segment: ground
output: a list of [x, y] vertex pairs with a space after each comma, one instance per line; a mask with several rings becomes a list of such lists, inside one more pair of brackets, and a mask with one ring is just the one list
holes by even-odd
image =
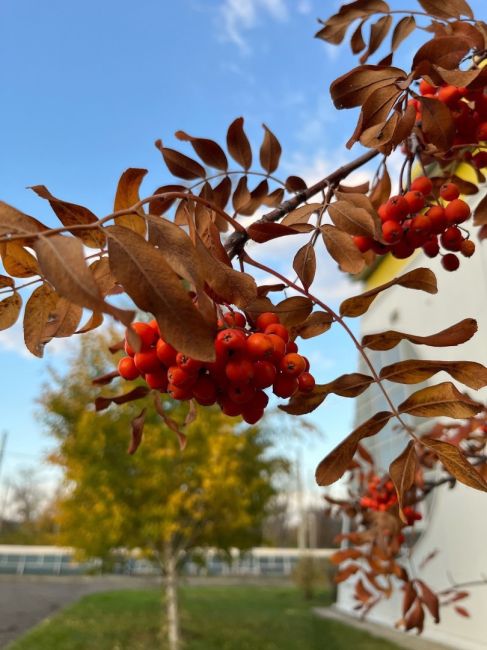
[[[295, 589], [289, 587], [223, 586], [190, 586], [181, 589], [182, 625], [186, 650], [321, 650], [397, 650], [397, 646], [336, 622], [317, 618], [311, 611], [311, 607], [326, 604], [326, 597], [322, 596], [311, 602], [305, 601]], [[87, 596], [40, 625], [21, 639], [9, 646], [8, 650], [121, 650], [153, 650], [164, 647], [160, 642], [159, 628], [160, 616], [160, 592], [155, 589], [135, 591], [115, 591]]]

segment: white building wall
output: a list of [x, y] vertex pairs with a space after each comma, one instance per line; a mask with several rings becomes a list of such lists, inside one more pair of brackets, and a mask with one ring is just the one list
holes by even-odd
[[[395, 350], [371, 354], [378, 367], [415, 355], [425, 359], [478, 361], [487, 365], [487, 242], [477, 244], [477, 251], [471, 259], [462, 258], [459, 271], [451, 273], [444, 271], [438, 258], [432, 260], [418, 254], [401, 273], [422, 266], [430, 267], [438, 277], [439, 294], [432, 295], [399, 287], [389, 289], [378, 297], [362, 321], [362, 334], [369, 334], [391, 329], [422, 335], [432, 334], [467, 317], [473, 317], [478, 321], [479, 332], [472, 340], [461, 346], [445, 348], [403, 345]], [[475, 580], [487, 575], [487, 495], [460, 485], [451, 490], [445, 487], [436, 490], [429, 504], [423, 534], [415, 545], [409, 567], [412, 576], [420, 577], [435, 588], [447, 588], [452, 578], [456, 583]], [[471, 618], [464, 618], [455, 613], [451, 606], [442, 610], [442, 622], [436, 627], [429, 619], [423, 636], [445, 643], [458, 650], [479, 650], [487, 648], [487, 586], [476, 586], [471, 589], [471, 596], [459, 603], [470, 611]], [[379, 456], [382, 469], [386, 469], [391, 461], [405, 446], [406, 436], [391, 425], [377, 436], [367, 441], [369, 448]], [[398, 591], [392, 598], [373, 609], [367, 618], [392, 625], [401, 617], [402, 592]], [[358, 399], [357, 420], [362, 421], [377, 411], [387, 407], [374, 386]], [[340, 584], [337, 606], [349, 613], [353, 613], [353, 584]], [[427, 384], [406, 386], [387, 383], [396, 405], [409, 394]], [[421, 571], [417, 568], [425, 557], [438, 548], [438, 554]], [[469, 391], [475, 398], [487, 403], [487, 389], [478, 392]], [[442, 372], [430, 380], [435, 383], [452, 379]], [[416, 418], [414, 423], [427, 424], [427, 420]], [[459, 390], [466, 391], [465, 386], [458, 384]]]

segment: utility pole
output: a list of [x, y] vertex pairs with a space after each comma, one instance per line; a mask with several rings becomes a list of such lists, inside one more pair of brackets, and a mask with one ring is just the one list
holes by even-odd
[[[0, 445], [0, 487], [1, 485], [1, 475], [5, 453], [6, 446], [8, 437], [8, 432], [4, 430], [2, 434]], [[0, 518], [0, 531], [3, 527], [4, 514], [6, 505], [9, 486], [7, 486], [5, 495], [3, 497], [1, 505]]]

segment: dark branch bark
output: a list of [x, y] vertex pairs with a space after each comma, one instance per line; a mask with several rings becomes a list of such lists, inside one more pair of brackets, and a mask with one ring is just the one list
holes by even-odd
[[[324, 189], [328, 185], [337, 183], [346, 178], [349, 174], [362, 166], [377, 156], [379, 152], [375, 150], [370, 150], [358, 158], [339, 168], [307, 189], [297, 193], [290, 199], [284, 202], [277, 208], [266, 214], [255, 223], [265, 223], [278, 221], [301, 204]], [[227, 240], [225, 247], [230, 258], [240, 254], [249, 238], [246, 232], [234, 232]]]

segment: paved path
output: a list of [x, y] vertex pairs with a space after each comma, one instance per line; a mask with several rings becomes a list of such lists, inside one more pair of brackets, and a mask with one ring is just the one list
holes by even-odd
[[63, 577], [43, 578], [24, 576], [0, 576], [0, 649], [5, 648], [9, 643], [45, 618], [83, 596], [89, 594], [102, 591], [122, 589], [134, 589], [157, 585], [156, 581], [137, 578], [123, 577]]

